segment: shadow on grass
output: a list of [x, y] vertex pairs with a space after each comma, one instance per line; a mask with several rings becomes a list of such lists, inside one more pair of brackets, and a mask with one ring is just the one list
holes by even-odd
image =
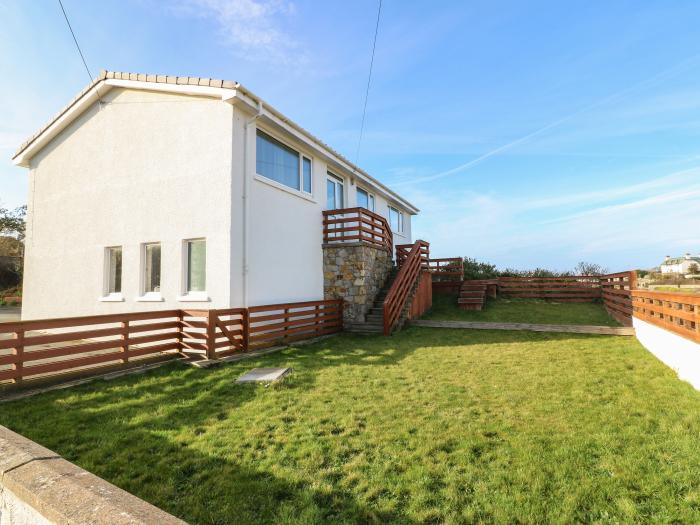
[[[261, 432], [257, 442], [236, 445], [226, 433], [225, 420], [235, 420], [242, 407], [259, 398], [262, 387], [237, 385], [234, 381], [239, 374], [255, 366], [291, 366], [297, 370], [292, 379], [269, 387], [290, 390], [289, 400], [295, 399], [294, 392], [312, 390], [323, 369], [335, 367], [378, 367], [398, 365], [415, 352], [442, 347], [486, 345], [481, 351], [498, 351], [498, 346], [528, 342], [552, 342], [551, 352], [570, 346], [573, 341], [605, 336], [524, 332], [446, 330], [413, 327], [391, 337], [345, 335], [303, 347], [206, 370], [185, 368], [175, 364], [138, 376], [131, 376], [108, 382], [101, 381], [0, 406], [0, 422], [48, 447], [81, 466], [175, 515], [195, 524], [258, 523], [327, 523], [346, 521], [366, 523], [413, 522], [400, 506], [388, 511], [358, 500], [351, 488], [339, 482], [339, 471], [323, 467], [329, 457], [318, 457], [319, 464], [313, 466], [314, 479], [285, 479], [267, 467], [254, 469], [256, 450], [276, 446]], [[236, 459], [235, 448], [252, 447], [245, 461]], [[276, 417], [284, 417], [285, 406], [275, 406]]]

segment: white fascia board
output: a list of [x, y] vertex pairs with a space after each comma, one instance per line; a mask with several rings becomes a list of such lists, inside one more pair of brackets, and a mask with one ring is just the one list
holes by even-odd
[[17, 155], [13, 159], [13, 163], [16, 165], [29, 168], [31, 158], [49, 142], [54, 138], [84, 111], [90, 106], [96, 102], [110, 90], [112, 86], [105, 86], [103, 82], [99, 82], [69, 107], [43, 131], [25, 148]]
[[109, 86], [120, 87], [130, 89], [165, 92], [194, 96], [201, 96], [214, 98], [218, 98], [222, 100], [232, 100], [236, 95], [236, 90], [229, 88], [222, 88], [206, 86], [167, 83], [161, 82], [135, 81], [131, 80], [108, 79], [103, 82]]
[[375, 190], [377, 193], [381, 193], [387, 200], [392, 201], [404, 208], [411, 214], [416, 215], [419, 211], [417, 208], [375, 179], [351, 165], [346, 161], [336, 155], [323, 145], [312, 139], [301, 129], [295, 124], [265, 103], [261, 101], [263, 105], [261, 115], [267, 122], [280, 128], [293, 137], [330, 161], [352, 176], [358, 179]]

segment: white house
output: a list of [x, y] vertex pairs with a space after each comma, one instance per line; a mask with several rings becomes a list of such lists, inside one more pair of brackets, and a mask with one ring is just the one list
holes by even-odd
[[689, 254], [691, 253], [687, 253], [682, 257], [677, 257], [673, 258], [669, 256], [666, 256], [662, 264], [661, 262], [660, 269], [661, 273], [668, 274], [672, 273], [677, 274], [686, 274], [693, 273], [693, 266], [695, 266], [695, 273], [697, 273], [697, 269], [700, 268], [700, 257], [694, 257]]
[[29, 169], [29, 189], [23, 312], [24, 319], [177, 308], [222, 308], [321, 299], [324, 295], [322, 210], [361, 206], [389, 219], [395, 244], [411, 243], [411, 219], [418, 209], [236, 82], [187, 77], [105, 72], [16, 152], [14, 162]]

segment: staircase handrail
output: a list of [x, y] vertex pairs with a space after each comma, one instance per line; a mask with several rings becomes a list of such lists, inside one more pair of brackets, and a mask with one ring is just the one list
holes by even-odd
[[413, 245], [410, 251], [403, 261], [397, 274], [388, 292], [383, 304], [384, 335], [390, 335], [401, 314], [411, 290], [419, 277], [423, 268], [422, 250], [429, 244], [424, 241], [418, 239]]

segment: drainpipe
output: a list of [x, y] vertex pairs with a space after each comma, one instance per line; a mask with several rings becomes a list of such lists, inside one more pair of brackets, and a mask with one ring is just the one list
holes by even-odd
[[257, 100], [257, 113], [251, 118], [246, 121], [244, 125], [244, 141], [243, 164], [243, 188], [242, 192], [243, 224], [243, 237], [242, 248], [243, 270], [243, 280], [242, 285], [243, 307], [249, 307], [248, 296], [249, 262], [248, 257], [249, 225], [249, 195], [250, 177], [248, 165], [248, 130], [249, 126], [258, 120], [262, 114], [263, 108], [262, 101]]

